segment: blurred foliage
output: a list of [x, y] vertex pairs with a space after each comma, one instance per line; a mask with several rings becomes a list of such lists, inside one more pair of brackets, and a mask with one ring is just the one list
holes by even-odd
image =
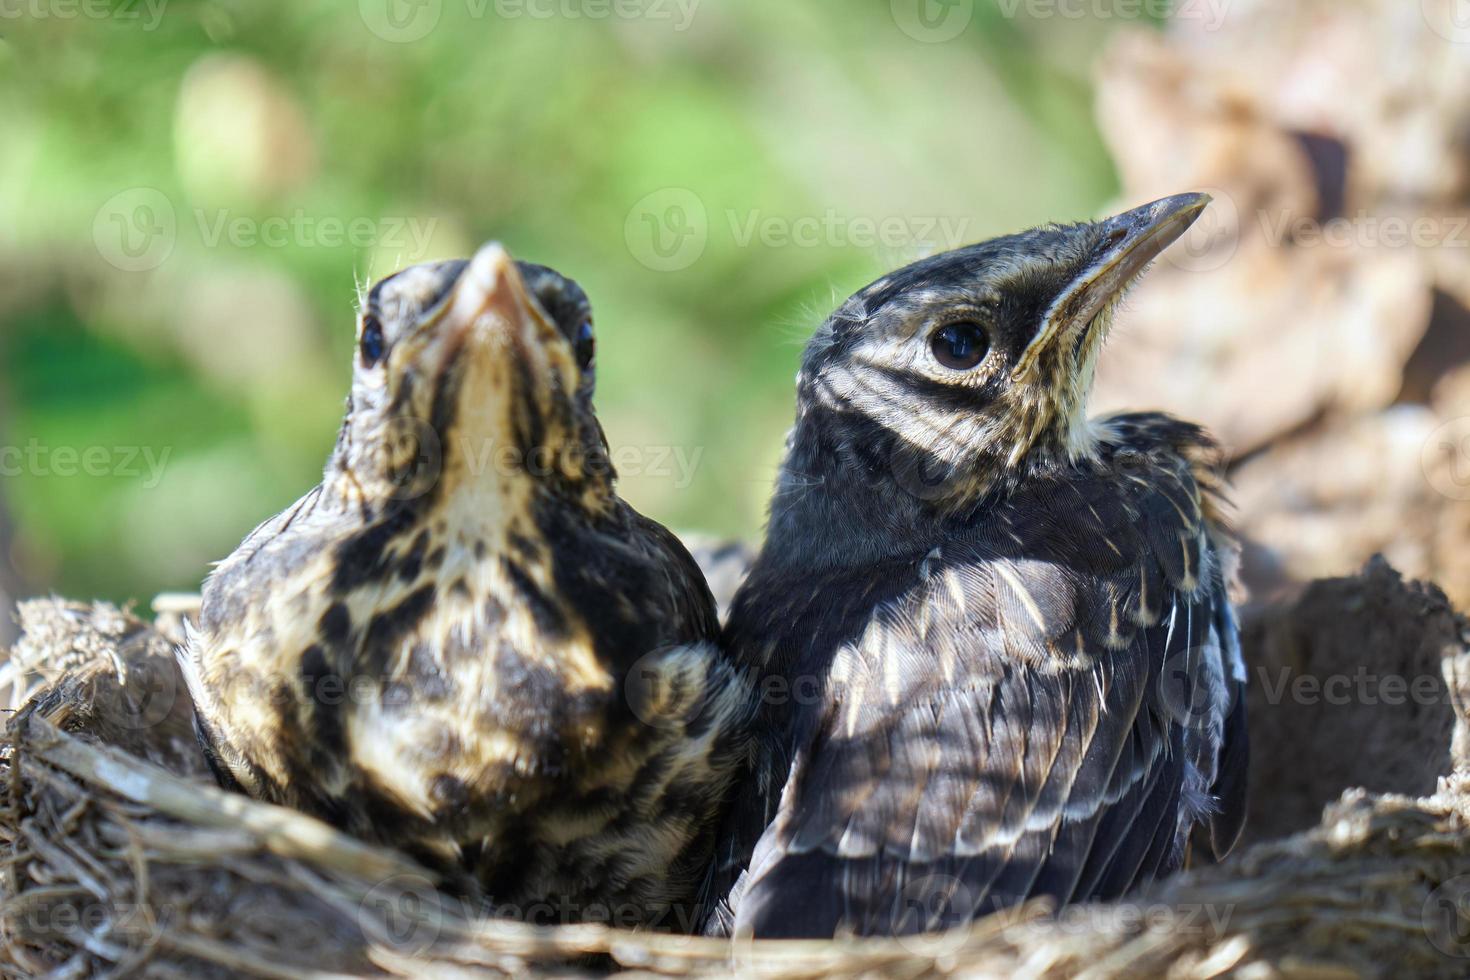
[[[625, 472], [622, 490], [635, 505], [672, 526], [755, 537], [791, 410], [791, 382], [803, 338], [840, 297], [925, 249], [925, 241], [852, 244], [851, 220], [897, 221], [918, 239], [937, 218], [969, 241], [1047, 220], [1088, 217], [1106, 204], [1116, 181], [1092, 123], [1087, 68], [1108, 31], [1137, 22], [1025, 17], [1028, 4], [977, 2], [965, 31], [939, 44], [913, 39], [889, 2], [638, 0], [645, 17], [589, 16], [631, 7], [621, 0], [363, 0], [359, 3], [19, 0], [0, 22], [0, 445], [106, 449], [114, 472], [66, 475], [60, 465], [7, 466], [0, 488], [19, 530], [13, 552], [26, 588], [121, 599], [190, 588], [257, 523], [314, 484], [334, 435], [347, 385], [358, 284], [412, 261], [466, 254], [487, 238], [579, 278], [592, 296], [599, 318], [599, 410], [614, 446], [680, 447], [695, 472]], [[668, 187], [691, 192], [705, 211], [706, 248], [686, 268], [660, 272], [639, 260], [637, 203]], [[831, 215], [835, 231], [803, 245], [745, 233], [754, 221], [787, 228]], [[138, 263], [117, 237], [151, 229], [164, 235]], [[367, 223], [372, 241], [347, 242], [330, 224]], [[164, 462], [159, 479], [126, 453], [143, 449]]]

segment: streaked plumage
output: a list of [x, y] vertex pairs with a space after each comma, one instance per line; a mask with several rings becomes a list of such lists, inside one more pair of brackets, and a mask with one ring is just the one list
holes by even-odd
[[1098, 224], [1044, 228], [937, 256], [885, 277], [847, 301], [814, 336], [798, 379], [798, 415], [773, 501], [766, 543], [734, 603], [725, 637], [735, 660], [757, 675], [764, 697], [758, 763], [723, 832], [712, 895], [722, 899], [708, 930], [770, 937], [903, 934], [951, 926], [1038, 895], [1064, 902], [1113, 897], [1179, 866], [1195, 831], [1211, 855], [1224, 856], [1238, 836], [1245, 807], [1244, 672], [1229, 594], [1236, 555], [1221, 514], [1219, 451], [1199, 427], [1157, 414], [1087, 420], [1084, 405], [1112, 307], [1128, 283], [1195, 218], [1207, 199], [1185, 195]]
[[223, 780], [261, 798], [312, 812], [351, 832], [401, 847], [479, 889], [497, 912], [542, 921], [604, 921], [689, 928], [693, 891], [707, 869], [714, 822], [743, 749], [748, 696], [716, 644], [716, 611], [698, 568], [674, 536], [617, 498], [603, 433], [593, 413], [590, 310], [580, 287], [547, 268], [513, 262], [493, 244], [471, 261], [415, 266], [376, 285], [365, 300], [348, 411], [322, 484], [254, 532], [211, 576], [184, 664], [196, 702], [202, 737]]

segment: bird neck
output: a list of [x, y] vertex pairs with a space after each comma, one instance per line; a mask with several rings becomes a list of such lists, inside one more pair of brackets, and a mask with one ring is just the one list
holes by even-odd
[[594, 422], [574, 439], [479, 438], [474, 432], [406, 417], [396, 418], [363, 434], [350, 416], [324, 472], [323, 491], [333, 500], [375, 522], [390, 514], [401, 523], [432, 515], [468, 538], [494, 538], [533, 507], [579, 513], [594, 523], [616, 512], [615, 475], [600, 428]]
[[765, 558], [778, 563], [821, 568], [881, 561], [906, 553], [928, 539], [930, 526], [942, 512], [949, 492], [948, 474], [935, 468], [922, 452], [860, 415], [824, 405], [804, 406], [788, 441], [787, 452], [771, 502]]
[[[827, 405], [804, 403], [791, 435], [770, 508], [766, 560], [807, 568], [826, 568], [923, 555], [938, 542], [978, 522], [999, 505], [1038, 480], [1048, 480], [1097, 456], [1100, 430], [1081, 414], [1064, 422], [1048, 411], [1046, 424], [1018, 431], [965, 455], [959, 463], [942, 462], [867, 417]], [[1019, 439], [1026, 450], [1013, 453]]]

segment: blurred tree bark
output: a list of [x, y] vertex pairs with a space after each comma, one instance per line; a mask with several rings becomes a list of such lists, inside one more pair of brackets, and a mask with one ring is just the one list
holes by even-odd
[[1229, 447], [1247, 553], [1246, 581], [1258, 599], [1294, 594], [1310, 579], [1348, 573], [1380, 551], [1408, 576], [1436, 580], [1462, 608], [1470, 604], [1470, 291], [1470, 43], [1452, 17], [1452, 0], [1277, 3], [1239, 0], [1218, 23], [1179, 14], [1164, 33], [1134, 30], [1117, 35], [1098, 68], [1098, 117], [1130, 205], [1185, 190], [1207, 190], [1217, 199], [1189, 240], [1169, 252], [1131, 299], [1120, 342], [1102, 364], [1098, 401], [1101, 408], [1160, 407], [1207, 423]]

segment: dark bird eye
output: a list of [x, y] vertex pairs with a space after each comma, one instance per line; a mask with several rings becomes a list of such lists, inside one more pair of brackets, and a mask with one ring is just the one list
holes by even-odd
[[989, 338], [984, 328], [972, 321], [949, 324], [935, 331], [930, 339], [931, 350], [940, 364], [952, 370], [967, 370], [973, 368], [983, 360], [990, 347]]
[[384, 339], [381, 323], [376, 317], [368, 316], [364, 321], [360, 344], [361, 357], [365, 366], [371, 367], [377, 363], [383, 355]]
[[595, 354], [595, 341], [593, 327], [591, 321], [583, 321], [578, 329], [575, 344], [575, 354], [580, 369], [586, 370], [593, 361]]

